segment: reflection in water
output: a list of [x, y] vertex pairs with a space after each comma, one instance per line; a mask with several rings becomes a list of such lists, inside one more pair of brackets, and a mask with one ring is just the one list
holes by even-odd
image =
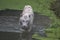
[[[13, 10], [9, 9], [11, 10], [4, 10], [0, 11], [0, 40], [18, 40], [20, 33], [19, 35], [20, 31], [19, 20], [20, 15], [22, 11], [20, 10]], [[50, 22], [51, 22], [48, 16], [40, 15], [38, 13], [34, 12], [35, 14], [33, 27], [32, 33], [37, 32], [39, 33], [40, 31], [41, 30], [46, 28], [50, 26]]]

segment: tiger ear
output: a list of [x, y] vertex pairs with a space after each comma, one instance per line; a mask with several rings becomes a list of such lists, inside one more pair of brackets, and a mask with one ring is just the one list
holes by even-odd
[[29, 17], [30, 19], [30, 14]]

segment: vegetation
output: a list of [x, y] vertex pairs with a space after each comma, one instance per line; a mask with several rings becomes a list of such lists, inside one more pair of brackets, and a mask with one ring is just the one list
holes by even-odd
[[56, 18], [60, 18], [60, 7], [59, 3], [60, 5], [60, 0], [56, 0], [55, 2], [51, 3], [51, 10], [53, 10], [54, 11], [56, 16], [58, 17]]
[[34, 11], [38, 12], [43, 15], [49, 16], [52, 21], [51, 26], [51, 28], [46, 29], [46, 34], [47, 32], [48, 37], [43, 37], [39, 36], [36, 34], [33, 35], [33, 39], [34, 38], [41, 40], [60, 40], [60, 20], [59, 22], [60, 19], [57, 19], [53, 11], [51, 9], [50, 11], [50, 6], [52, 2], [57, 1], [55, 0], [0, 0], [0, 9], [4, 9], [8, 8], [13, 9], [22, 10], [25, 5], [28, 4], [32, 6]]

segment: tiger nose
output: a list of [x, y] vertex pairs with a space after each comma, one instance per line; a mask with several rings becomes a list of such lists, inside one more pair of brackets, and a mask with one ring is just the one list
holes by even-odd
[[28, 28], [29, 27], [23, 26], [22, 29], [27, 30]]
[[27, 26], [23, 26], [22, 29], [23, 29]]

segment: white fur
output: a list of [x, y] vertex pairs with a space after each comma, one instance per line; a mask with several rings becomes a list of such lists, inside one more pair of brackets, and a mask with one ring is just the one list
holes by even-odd
[[[33, 23], [34, 15], [32, 7], [29, 5], [25, 5], [24, 10], [23, 8], [22, 16], [21, 16], [19, 21], [22, 20], [29, 20], [30, 21], [30, 25], [34, 24]], [[30, 29], [28, 30], [31, 30], [31, 26]], [[25, 22], [24, 25], [26, 24]], [[29, 16], [30, 14], [30, 18]], [[26, 19], [25, 17], [26, 15]]]

